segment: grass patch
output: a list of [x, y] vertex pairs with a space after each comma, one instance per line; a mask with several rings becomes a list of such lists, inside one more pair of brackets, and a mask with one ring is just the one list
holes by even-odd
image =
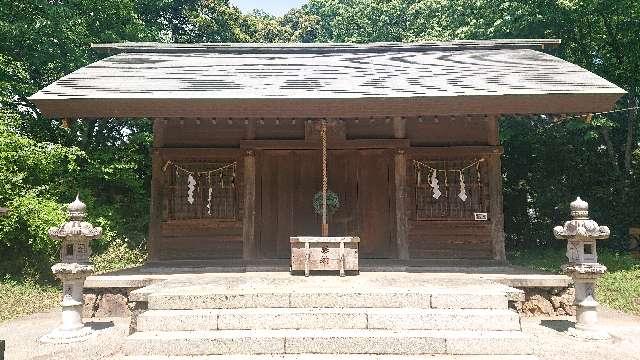
[[61, 289], [56, 286], [38, 284], [30, 281], [20, 281], [9, 279], [0, 280], [0, 323], [25, 315], [45, 311], [55, 307], [59, 306], [61, 293]]
[[[640, 315], [640, 259], [636, 259], [627, 253], [616, 252], [606, 249], [599, 249], [599, 262], [608, 267], [607, 273], [598, 279], [597, 297], [598, 301], [610, 308], [633, 314]], [[560, 266], [567, 261], [564, 248], [537, 249], [511, 251], [508, 255], [509, 261], [513, 264], [537, 270], [557, 273], [561, 273]]]

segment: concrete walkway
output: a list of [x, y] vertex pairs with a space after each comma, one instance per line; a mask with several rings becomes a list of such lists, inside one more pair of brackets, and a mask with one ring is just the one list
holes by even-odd
[[[5, 360], [30, 359], [121, 359], [121, 353], [128, 328], [128, 320], [123, 318], [97, 319], [91, 320], [91, 324], [98, 330], [95, 338], [84, 343], [65, 345], [47, 345], [38, 343], [37, 339], [56, 326], [61, 319], [58, 310], [47, 313], [37, 314], [0, 324], [0, 339], [6, 340]], [[541, 318], [523, 318], [522, 323], [524, 332], [531, 335], [535, 344], [535, 354], [542, 360], [590, 360], [594, 359], [609, 360], [625, 360], [640, 359], [640, 318], [604, 309], [601, 313], [602, 324], [614, 335], [614, 339], [604, 342], [590, 342], [580, 341], [570, 337], [563, 332], [575, 320], [569, 317], [545, 319]]]

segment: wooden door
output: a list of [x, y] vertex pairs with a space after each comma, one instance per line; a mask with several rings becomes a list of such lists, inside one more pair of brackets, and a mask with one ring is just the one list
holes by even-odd
[[[390, 258], [395, 256], [393, 201], [393, 157], [389, 150], [330, 150], [329, 155], [329, 188], [339, 195], [341, 206], [337, 212], [329, 217], [330, 236], [360, 236], [360, 258]], [[258, 255], [263, 258], [288, 258], [290, 254], [289, 236], [320, 236], [321, 217], [314, 213], [312, 202], [314, 194], [321, 189], [321, 153], [317, 150], [270, 150], [261, 152], [259, 156], [259, 178], [257, 193], [261, 221], [258, 242]]]
[[313, 213], [312, 198], [320, 187], [321, 171], [319, 167], [320, 154], [314, 150], [271, 150], [260, 152], [258, 160], [259, 174], [259, 179], [257, 183], [257, 197], [260, 221], [258, 242], [258, 257], [273, 259], [290, 257], [289, 236], [306, 235], [311, 236], [320, 235], [320, 226], [317, 215]]
[[396, 253], [394, 230], [395, 218], [392, 208], [395, 204], [393, 196], [393, 155], [389, 150], [360, 150], [357, 154], [356, 166], [357, 190], [357, 208], [359, 227], [358, 236], [360, 236], [360, 258], [390, 258], [395, 257]]

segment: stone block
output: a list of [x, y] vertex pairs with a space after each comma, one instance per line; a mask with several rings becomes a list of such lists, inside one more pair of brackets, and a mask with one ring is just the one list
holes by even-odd
[[363, 329], [367, 327], [367, 314], [363, 311], [359, 311], [351, 309], [304, 309], [275, 308], [271, 309], [240, 309], [220, 311], [218, 319], [218, 329], [311, 329], [315, 328], [320, 329]]
[[554, 316], [556, 313], [552, 304], [548, 297], [543, 294], [539, 293], [535, 293], [531, 294], [527, 294], [527, 297], [522, 306], [521, 310], [523, 314], [531, 316], [539, 316], [543, 315], [550, 316]]
[[137, 331], [184, 331], [207, 330], [217, 330], [218, 316], [218, 310], [202, 309], [198, 310], [152, 310], [142, 313], [137, 319]]
[[574, 304], [575, 294], [575, 288], [567, 288], [565, 289], [561, 289], [552, 293], [549, 299], [556, 312], [557, 315], [567, 315], [576, 316], [576, 309]]
[[126, 295], [121, 293], [105, 293], [98, 296], [97, 303], [97, 307], [95, 311], [95, 317], [101, 318], [108, 317], [126, 317], [130, 316], [130, 313], [128, 305], [128, 300]]
[[467, 293], [461, 292], [436, 292], [431, 295], [431, 308], [452, 309], [504, 309], [508, 308], [508, 298], [506, 292], [487, 293], [478, 291], [478, 292]]
[[126, 342], [124, 351], [125, 355], [161, 354], [170, 356], [201, 355], [251, 354], [284, 354], [284, 337], [250, 331], [164, 331], [162, 332], [138, 332], [130, 335]]
[[373, 329], [399, 329], [454, 330], [520, 330], [520, 323], [518, 314], [513, 311], [505, 309], [496, 310], [480, 309], [386, 309], [376, 309], [368, 312], [368, 328]]
[[83, 295], [83, 309], [82, 314], [83, 318], [91, 318], [95, 316], [95, 312], [97, 307], [96, 301], [97, 303], [97, 295], [92, 293], [86, 293], [84, 294]]
[[354, 330], [348, 331], [341, 330], [332, 332], [300, 331], [293, 336], [286, 336], [286, 353], [293, 354], [311, 353], [316, 354], [401, 354], [405, 355], [416, 354], [441, 354], [446, 352], [445, 339], [434, 334], [426, 334], [422, 332], [404, 331], [400, 332], [368, 330]]
[[290, 307], [307, 307], [311, 308], [316, 307], [351, 308], [400, 308], [404, 307], [417, 308], [430, 308], [430, 294], [403, 292], [373, 292], [369, 293], [357, 292], [328, 292], [324, 293], [320, 292], [311, 294], [295, 293], [291, 294]]
[[185, 294], [165, 294], [151, 295], [148, 297], [149, 309], [218, 309], [233, 308], [286, 307], [289, 303], [289, 294], [285, 293], [259, 293], [255, 294], [247, 293], [232, 293], [228, 294], [220, 293], [215, 294], [197, 294], [193, 295]]

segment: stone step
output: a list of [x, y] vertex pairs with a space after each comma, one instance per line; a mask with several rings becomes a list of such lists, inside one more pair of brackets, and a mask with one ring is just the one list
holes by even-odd
[[300, 292], [228, 292], [206, 293], [170, 293], [158, 292], [148, 296], [148, 308], [154, 310], [220, 309], [231, 308], [360, 308], [364, 307], [375, 308], [439, 308], [462, 309], [508, 309], [508, 297], [506, 292], [502, 290], [471, 290], [441, 289], [437, 291], [423, 292], [385, 290], [373, 291]]
[[[221, 355], [187, 356], [124, 356], [115, 359], [120, 360], [336, 360], [336, 356], [329, 354], [286, 354], [284, 355]], [[340, 360], [538, 360], [537, 356], [531, 355], [433, 355], [374, 355], [358, 354], [356, 355], [344, 354], [339, 357]]]
[[463, 355], [467, 354], [490, 355], [494, 354], [505, 355], [513, 354], [520, 355], [532, 353], [530, 342], [520, 331], [471, 331], [379, 330], [343, 330], [228, 330], [206, 331], [160, 331], [138, 332], [129, 336], [124, 347], [124, 355], [145, 355], [149, 354], [180, 355], [273, 354], [390, 354], [403, 355], [442, 354]]
[[137, 331], [180, 331], [215, 330], [286, 329], [389, 329], [462, 330], [520, 330], [519, 314], [507, 309], [427, 309], [403, 308], [251, 308], [242, 309], [207, 309], [185, 310], [148, 310], [137, 318]]

